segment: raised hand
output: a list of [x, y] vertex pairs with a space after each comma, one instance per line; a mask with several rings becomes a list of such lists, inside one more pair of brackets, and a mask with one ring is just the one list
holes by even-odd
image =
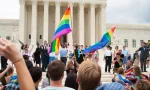
[[0, 38], [0, 55], [4, 56], [9, 59], [10, 59], [11, 62], [14, 62], [22, 58], [22, 56], [17, 48], [15, 44], [12, 43], [5, 39]]

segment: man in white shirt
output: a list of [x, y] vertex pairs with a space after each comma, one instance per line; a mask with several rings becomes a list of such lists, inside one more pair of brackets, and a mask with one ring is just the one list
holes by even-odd
[[108, 69], [109, 74], [110, 72], [112, 59], [112, 53], [110, 49], [112, 48], [109, 46], [107, 46], [107, 50], [106, 50], [104, 55], [105, 57], [106, 62], [105, 65], [105, 71], [106, 73]]
[[65, 67], [64, 63], [58, 60], [55, 60], [51, 62], [48, 66], [48, 75], [50, 79], [50, 86], [47, 87], [41, 90], [75, 90], [73, 89], [68, 87], [64, 87], [62, 84], [62, 80], [64, 76]]

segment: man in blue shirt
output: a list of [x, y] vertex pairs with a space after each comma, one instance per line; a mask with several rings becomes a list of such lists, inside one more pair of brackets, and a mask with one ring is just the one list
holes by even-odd
[[67, 55], [68, 51], [65, 47], [66, 46], [62, 45], [62, 49], [60, 51], [60, 59], [65, 65], [66, 66], [67, 59]]
[[126, 46], [123, 46], [122, 54], [124, 55], [123, 62], [124, 68], [126, 68], [127, 60], [128, 62], [128, 57], [129, 55], [127, 49], [126, 51]]

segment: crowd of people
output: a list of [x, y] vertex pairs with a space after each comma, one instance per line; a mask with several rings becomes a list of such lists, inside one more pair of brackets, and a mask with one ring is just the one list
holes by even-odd
[[[149, 76], [146, 75], [141, 72], [146, 72], [146, 62], [149, 56], [149, 51], [144, 42], [142, 43], [142, 47], [136, 51], [132, 60], [130, 55], [125, 46], [124, 45], [123, 50], [120, 50], [118, 46], [116, 46], [114, 52], [112, 52], [112, 48], [109, 46], [107, 46], [107, 50], [105, 51], [104, 56], [102, 54], [101, 57], [104, 57], [106, 63], [105, 68], [105, 72], [109, 72], [113, 71], [114, 76], [111, 83], [104, 84], [101, 80], [102, 72], [101, 67], [102, 66], [98, 64], [99, 58], [99, 52], [97, 51], [86, 54], [81, 53], [88, 46], [84, 47], [83, 45], [74, 45], [73, 49], [72, 51], [69, 45], [70, 44], [62, 44], [61, 47], [62, 47], [59, 52], [52, 53], [48, 54], [49, 46], [46, 41], [45, 41], [43, 45], [41, 45], [37, 44], [37, 47], [32, 56], [31, 54], [31, 50], [32, 52], [34, 45], [29, 51], [29, 46], [27, 45], [22, 45], [21, 50], [22, 48], [21, 52], [16, 48], [15, 44], [12, 43], [4, 39], [0, 38], [0, 55], [11, 61], [15, 69], [11, 66], [7, 66], [7, 64], [6, 63], [0, 71], [0, 79], [1, 83], [0, 90], [38, 90], [39, 84], [41, 81], [42, 83], [42, 87], [41, 85], [42, 90], [150, 90], [150, 83]], [[141, 69], [139, 66], [136, 61], [139, 57], [137, 53], [139, 51], [141, 51], [140, 58], [139, 58]], [[65, 84], [63, 86], [63, 81], [62, 81], [65, 75], [65, 71], [67, 76], [65, 80]], [[46, 78], [42, 77], [42, 72], [46, 72]], [[16, 70], [16, 74], [14, 76], [14, 70]]]

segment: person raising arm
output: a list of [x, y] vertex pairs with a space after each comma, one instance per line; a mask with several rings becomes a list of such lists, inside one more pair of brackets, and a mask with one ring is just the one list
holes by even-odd
[[0, 55], [2, 55], [9, 59], [14, 65], [15, 66], [18, 77], [19, 82], [20, 86], [20, 90], [35, 90], [34, 84], [30, 74], [27, 68], [23, 58], [16, 46], [16, 45], [12, 43], [7, 40], [0, 38]]

